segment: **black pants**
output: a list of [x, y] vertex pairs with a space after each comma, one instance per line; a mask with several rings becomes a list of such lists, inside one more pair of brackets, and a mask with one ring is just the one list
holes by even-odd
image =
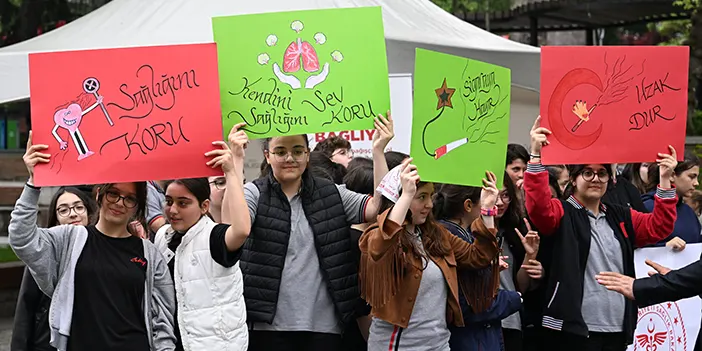
[[511, 329], [507, 329], [503, 328], [502, 331], [503, 334], [504, 348], [505, 351], [523, 351], [523, 339], [521, 330]]
[[318, 333], [313, 332], [261, 331], [255, 330], [249, 332], [249, 346], [248, 351], [319, 351], [338, 350], [342, 348], [341, 335], [336, 334]]
[[548, 351], [561, 351], [565, 350], [570, 351], [623, 351], [627, 349], [626, 339], [623, 333], [603, 333], [591, 332], [588, 337], [577, 335], [570, 333], [557, 331], [543, 328], [544, 343], [541, 350]]
[[522, 351], [542, 351], [541, 345], [544, 341], [542, 334], [542, 327], [538, 326], [530, 326], [524, 328], [522, 332], [523, 334], [523, 344]]

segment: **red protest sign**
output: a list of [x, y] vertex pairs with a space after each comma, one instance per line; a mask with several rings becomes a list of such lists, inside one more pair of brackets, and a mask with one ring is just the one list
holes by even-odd
[[29, 54], [30, 76], [31, 115], [34, 144], [46, 144], [51, 155], [51, 163], [38, 165], [35, 170], [35, 184], [44, 186], [184, 178], [216, 175], [218, 171], [206, 166], [205, 152], [213, 149], [212, 142], [222, 138], [216, 50], [215, 44], [141, 47], [131, 48]]
[[674, 145], [681, 159], [683, 154], [687, 113], [687, 93], [689, 51], [688, 47], [657, 46], [653, 47], [621, 46], [599, 46], [595, 47], [543, 47], [541, 53], [541, 125], [554, 133], [549, 137], [550, 145], [543, 147], [542, 156], [544, 164], [630, 163], [655, 161], [659, 152], [669, 152], [667, 146]]

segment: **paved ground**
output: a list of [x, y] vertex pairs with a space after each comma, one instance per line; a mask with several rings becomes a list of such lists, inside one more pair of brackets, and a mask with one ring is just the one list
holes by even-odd
[[10, 342], [12, 327], [12, 318], [2, 318], [0, 321], [0, 351], [10, 351]]

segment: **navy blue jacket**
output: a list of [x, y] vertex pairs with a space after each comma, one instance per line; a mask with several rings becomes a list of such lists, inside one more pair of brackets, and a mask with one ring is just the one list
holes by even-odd
[[[459, 294], [459, 301], [466, 327], [449, 327], [451, 334], [449, 342], [451, 350], [462, 351], [505, 351], [502, 339], [501, 320], [520, 310], [522, 306], [521, 297], [516, 291], [499, 290], [495, 299], [492, 304], [486, 311], [476, 314], [468, 304], [463, 294]], [[463, 228], [451, 222], [440, 220], [439, 222], [451, 233], [468, 242], [473, 243], [473, 236]]]
[[[670, 240], [675, 237], [679, 237], [688, 244], [698, 243], [702, 242], [701, 231], [702, 233], [702, 226], [697, 215], [691, 207], [684, 203], [685, 202], [681, 198], [676, 207], [677, 213], [677, 217], [675, 222], [673, 231], [669, 237], [652, 246], [656, 247], [663, 246]], [[650, 213], [653, 210], [655, 190], [646, 194], [642, 195], [644, 205]]]

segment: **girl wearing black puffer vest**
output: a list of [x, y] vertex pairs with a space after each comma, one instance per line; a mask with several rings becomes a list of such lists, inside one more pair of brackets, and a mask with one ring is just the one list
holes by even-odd
[[[358, 262], [353, 253], [350, 225], [374, 221], [378, 212], [380, 196], [370, 196], [353, 192], [326, 179], [312, 176], [307, 169], [310, 153], [307, 136], [303, 135], [273, 137], [264, 140], [263, 149], [267, 165], [262, 177], [245, 185], [244, 192], [248, 207], [239, 210], [249, 212], [252, 224], [250, 235], [242, 248], [240, 264], [244, 279], [244, 295], [250, 332], [249, 351], [273, 350], [308, 351], [341, 349], [341, 334], [348, 323], [355, 323], [356, 313], [362, 303], [358, 288]], [[392, 118], [379, 115], [375, 120], [376, 131], [373, 143], [374, 180], [376, 187], [388, 171], [383, 151], [393, 136]]]

